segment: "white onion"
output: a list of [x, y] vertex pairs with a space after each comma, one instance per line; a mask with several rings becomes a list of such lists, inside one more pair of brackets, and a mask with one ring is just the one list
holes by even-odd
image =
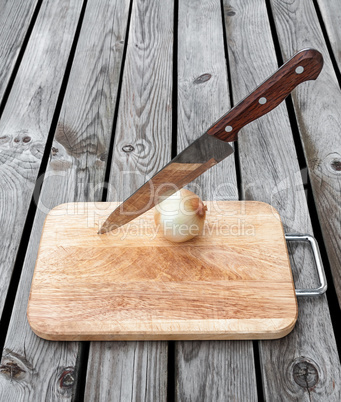
[[207, 207], [203, 203], [201, 199], [197, 195], [190, 191], [185, 189], [180, 190], [160, 203], [155, 208], [155, 212], [154, 217], [156, 225], [159, 226], [165, 238], [173, 242], [184, 242], [193, 238], [202, 233], [206, 214]]

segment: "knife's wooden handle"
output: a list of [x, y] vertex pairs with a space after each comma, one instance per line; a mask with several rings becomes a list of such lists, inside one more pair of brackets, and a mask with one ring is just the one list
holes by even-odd
[[321, 71], [323, 64], [323, 58], [320, 52], [314, 49], [304, 49], [297, 53], [254, 91], [215, 123], [206, 133], [213, 135], [220, 139], [228, 142], [237, 140], [237, 136], [240, 129], [247, 124], [269, 112], [281, 103], [297, 85], [305, 81], [316, 79]]

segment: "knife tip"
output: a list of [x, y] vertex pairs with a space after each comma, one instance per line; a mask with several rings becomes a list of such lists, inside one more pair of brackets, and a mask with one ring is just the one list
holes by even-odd
[[97, 233], [99, 235], [108, 233], [116, 229], [122, 225], [115, 225], [109, 222], [105, 222], [100, 228]]
[[100, 235], [106, 233], [108, 230], [102, 226], [98, 231], [97, 234]]

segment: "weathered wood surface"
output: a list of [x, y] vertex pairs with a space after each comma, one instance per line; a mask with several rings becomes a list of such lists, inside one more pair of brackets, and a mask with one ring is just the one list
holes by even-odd
[[[87, 6], [57, 127], [26, 257], [1, 362], [0, 377], [0, 399], [6, 401], [24, 400], [29, 401], [71, 400], [75, 391], [78, 371], [79, 344], [73, 342], [67, 343], [47, 342], [34, 335], [26, 319], [27, 302], [42, 229], [46, 213], [53, 207], [63, 202], [72, 201], [101, 200], [106, 163], [112, 129], [128, 16], [129, 1], [119, 2], [89, 0]], [[65, 8], [61, 15], [55, 10], [49, 13], [62, 33], [61, 20], [69, 20], [79, 14], [79, 9]], [[57, 10], [61, 7], [56, 3]], [[51, 78], [54, 73], [50, 71]]]
[[[221, 8], [220, 1], [191, 1], [181, 0], [179, 4], [178, 37], [178, 146], [179, 152], [209, 128], [211, 124], [230, 108], [230, 102], [223, 36]], [[198, 342], [180, 342], [175, 344], [176, 390], [176, 399], [180, 401], [189, 400], [223, 401], [235, 398], [252, 401], [257, 399], [257, 395], [252, 343], [247, 341], [243, 342], [224, 341]], [[231, 156], [205, 173], [188, 186], [205, 200], [224, 199], [238, 199], [238, 193], [234, 157]], [[228, 380], [224, 374], [230, 373], [231, 368], [240, 374]]]
[[82, 1], [78, 0], [74, 2], [65, 0], [61, 3], [50, 1], [45, 2], [41, 9], [15, 80], [0, 122], [0, 174], [1, 178], [0, 197], [0, 226], [2, 230], [2, 245], [0, 251], [0, 313], [2, 311], [15, 260], [27, 214], [56, 105], [59, 92], [81, 9]]
[[[118, 79], [129, 3], [95, 2], [88, 0], [86, 16], [59, 123], [21, 280], [0, 366], [0, 400], [71, 400], [75, 391], [80, 344], [45, 342], [33, 335], [25, 317], [29, 289], [44, 217], [47, 211], [60, 202], [82, 200], [100, 200], [116, 99]], [[225, 20], [235, 32], [227, 30], [234, 101], [238, 101], [277, 68], [264, 5], [271, 5], [280, 47], [284, 60], [303, 47], [312, 46], [323, 52], [325, 63], [323, 72], [316, 82], [303, 84], [293, 95], [295, 110], [307, 160], [316, 203], [337, 290], [341, 296], [340, 261], [340, 205], [339, 201], [340, 147], [340, 91], [314, 6], [319, 6], [336, 62], [340, 69], [338, 2], [323, 0], [285, 0], [230, 2], [224, 0]], [[0, 208], [1, 230], [4, 234], [0, 254], [0, 314], [2, 309], [41, 159], [80, 11], [81, 2], [1, 1], [0, 50], [9, 64], [1, 64], [1, 98], [11, 76], [36, 5], [42, 5], [0, 122], [0, 198], [6, 209]], [[262, 372], [263, 382], [257, 382], [260, 400], [263, 392], [267, 400], [340, 400], [340, 367], [326, 299], [322, 298], [299, 300], [299, 320], [292, 334], [280, 341], [261, 342], [259, 366], [250, 342], [177, 342], [175, 348], [175, 397], [179, 400], [257, 400], [256, 372]], [[170, 42], [142, 48], [142, 37], [135, 51], [142, 62], [130, 64], [127, 81], [139, 84], [140, 91], [126, 93], [119, 132], [120, 143], [115, 147], [111, 180], [110, 199], [122, 199], [170, 159], [170, 148], [171, 112], [172, 62], [163, 63], [164, 59], [171, 60], [174, 55], [162, 56], [173, 47]], [[279, 209], [287, 229], [312, 231], [304, 197], [286, 110], [283, 106], [240, 133], [241, 190], [244, 198], [269, 201]], [[219, 5], [212, 1], [193, 4], [193, 17], [180, 15], [179, 23], [197, 28], [195, 35], [183, 36], [179, 29], [179, 46], [187, 49], [185, 58], [179, 59], [179, 72], [186, 71], [187, 80], [179, 84], [179, 151], [201, 131], [206, 130], [228, 107], [225, 68], [218, 55], [222, 19], [214, 16]], [[167, 386], [173, 386], [172, 374], [167, 385], [167, 343], [92, 343], [87, 373], [86, 400], [125, 399], [165, 400]], [[189, 187], [208, 198], [235, 199], [238, 195], [232, 159], [228, 158], [221, 172], [218, 165]], [[310, 255], [303, 247], [291, 246], [295, 283], [300, 287], [316, 284]], [[173, 4], [162, 2], [158, 32], [173, 25]], [[120, 168], [138, 165], [138, 174], [119, 175]], [[147, 22], [146, 29], [132, 32], [136, 35], [154, 36]], [[154, 93], [151, 89], [156, 82], [163, 82]], [[140, 25], [148, 21], [142, 11]], [[268, 142], [256, 136], [260, 132]]]
[[1, 0], [0, 5], [0, 67], [0, 106], [2, 103], [3, 97], [9, 82], [26, 35], [34, 12], [39, 2], [38, 0], [15, 0], [9, 1], [5, 0]]
[[167, 386], [167, 342], [94, 342], [91, 347], [91, 356], [87, 370], [87, 376], [86, 391], [84, 400], [88, 402], [117, 401], [162, 401], [166, 399], [165, 395]]
[[332, 272], [334, 283], [338, 297], [341, 304], [341, 234], [340, 230], [341, 218], [340, 190], [341, 182], [341, 147], [340, 136], [341, 114], [341, 94], [339, 86], [328, 52], [319, 22], [312, 2], [308, 0], [300, 1], [271, 1], [277, 31], [283, 57], [287, 58], [297, 49], [309, 46], [320, 50], [324, 57], [324, 68], [318, 79], [313, 85], [307, 84], [297, 88], [293, 93], [293, 100], [300, 133], [302, 140], [315, 202]]
[[339, 0], [316, 0], [321, 13], [323, 21], [333, 53], [339, 69], [339, 72], [341, 72], [341, 5]]
[[[299, 318], [293, 332], [281, 340], [269, 342], [260, 341], [260, 358], [264, 389], [265, 400], [325, 400], [336, 401], [340, 400], [340, 364], [326, 297], [324, 296], [316, 299], [310, 298], [299, 299]], [[244, 128], [240, 133], [238, 139], [242, 180], [242, 195], [247, 199], [261, 200], [272, 204], [280, 213], [286, 232], [312, 233], [311, 225], [290, 125], [285, 105], [282, 104], [268, 115]], [[250, 0], [243, 2], [232, 0], [224, 3], [225, 17], [233, 93], [236, 101], [247, 95], [257, 83], [267, 78], [278, 67], [265, 6], [263, 0]], [[302, 246], [290, 247], [293, 270], [297, 287], [308, 288], [317, 285], [312, 271], [314, 266], [310, 252]], [[307, 91], [317, 85], [318, 81], [305, 84]], [[307, 369], [312, 374], [307, 376]], [[257, 36], [252, 34], [258, 32]]]
[[176, 401], [186, 401], [257, 401], [257, 394], [252, 343], [248, 341], [204, 341], [200, 342], [196, 341], [184, 341], [180, 342], [176, 342], [175, 352], [177, 357], [181, 356], [181, 360], [178, 359], [176, 365]]
[[[156, 0], [147, 2], [139, 0], [133, 3], [120, 101], [113, 153], [113, 160], [110, 175], [108, 197], [108, 201], [122, 201], [139, 187], [169, 161], [171, 156], [172, 116], [173, 33], [173, 12], [174, 6], [172, 2], [160, 2]], [[134, 341], [121, 348], [117, 344], [114, 349], [107, 345], [90, 344], [89, 365], [96, 372], [100, 370], [104, 361], [109, 360], [118, 368], [97, 380], [88, 370], [85, 398], [90, 401], [95, 396], [91, 393], [95, 386], [100, 388], [103, 395], [112, 395], [112, 388], [121, 389], [122, 394], [145, 395], [146, 384], [144, 380], [148, 377], [148, 386], [147, 395], [157, 395], [156, 400], [161, 401], [166, 400], [167, 393], [166, 382], [168, 346], [166, 342], [155, 342], [146, 347]], [[120, 366], [120, 360], [129, 359], [139, 359], [129, 361], [133, 366], [129, 377], [122, 378], [115, 375]], [[142, 351], [134, 357], [133, 351], [138, 349]], [[152, 365], [150, 361], [155, 361], [157, 365]]]

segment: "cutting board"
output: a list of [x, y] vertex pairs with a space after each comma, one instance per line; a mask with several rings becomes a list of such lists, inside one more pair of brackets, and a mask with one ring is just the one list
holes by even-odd
[[74, 203], [62, 204], [50, 211], [45, 221], [32, 283], [28, 306], [28, 320], [34, 332], [40, 337], [51, 340], [163, 340], [226, 339], [271, 339], [283, 337], [294, 328], [298, 312], [292, 274], [282, 224], [278, 212], [269, 205], [261, 202], [216, 201], [207, 203], [208, 211], [203, 235], [183, 244], [169, 243], [155, 227], [152, 210], [117, 230], [108, 234], [98, 235], [97, 230], [118, 203]]

